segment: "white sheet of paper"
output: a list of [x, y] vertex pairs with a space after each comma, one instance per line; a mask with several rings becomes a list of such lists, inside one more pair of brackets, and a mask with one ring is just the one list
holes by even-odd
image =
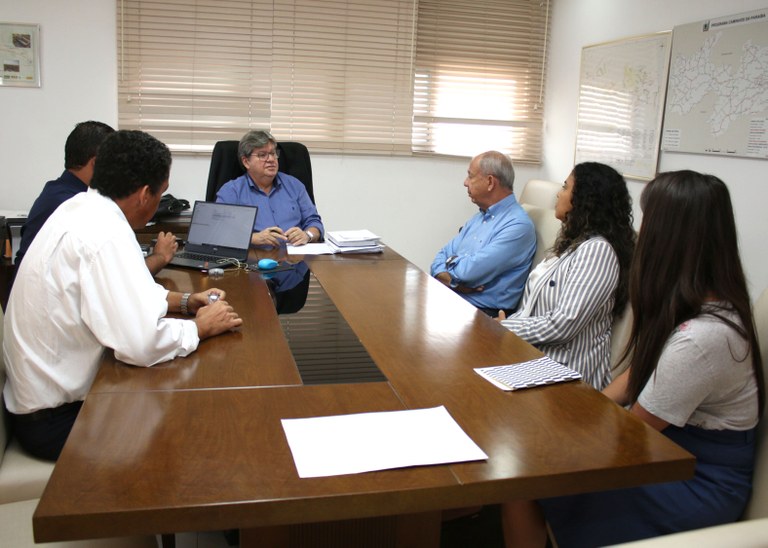
[[413, 466], [484, 460], [489, 457], [468, 437], [443, 406], [428, 409], [370, 413], [296, 419], [281, 419], [299, 476], [303, 478], [331, 476]]
[[287, 255], [312, 255], [333, 254], [335, 253], [328, 244], [324, 242], [318, 243], [311, 243], [300, 246], [287, 245]]

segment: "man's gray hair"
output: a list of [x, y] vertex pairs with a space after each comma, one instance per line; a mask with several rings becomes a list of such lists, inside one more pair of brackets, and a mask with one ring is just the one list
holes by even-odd
[[509, 157], [501, 152], [495, 151], [489, 151], [481, 154], [478, 162], [480, 171], [484, 175], [494, 175], [500, 182], [502, 186], [512, 192], [515, 176], [514, 167]]
[[239, 143], [238, 150], [239, 158], [249, 157], [253, 151], [255, 149], [263, 147], [270, 143], [276, 146], [277, 144], [275, 139], [268, 131], [262, 130], [252, 130], [243, 136]]

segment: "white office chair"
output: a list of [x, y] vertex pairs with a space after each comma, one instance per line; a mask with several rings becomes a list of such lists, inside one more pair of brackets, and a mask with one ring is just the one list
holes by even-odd
[[545, 256], [554, 243], [562, 223], [555, 216], [555, 206], [556, 196], [560, 189], [559, 184], [543, 180], [533, 179], [528, 181], [519, 198], [519, 202], [526, 211], [534, 225], [536, 233], [537, 247], [532, 266], [536, 266]]
[[552, 247], [556, 239], [561, 227], [561, 223], [555, 216], [555, 210], [550, 208], [543, 208], [525, 203], [521, 203], [522, 207], [527, 213], [534, 225], [536, 236], [536, 242], [537, 248], [532, 263], [533, 268], [540, 263], [545, 257], [547, 253]]
[[[10, 440], [4, 417], [0, 414], [0, 545], [15, 548], [31, 548], [37, 545], [33, 541], [32, 516], [54, 467], [53, 463], [33, 458], [24, 453], [15, 440]], [[80, 541], [47, 543], [43, 546], [50, 548], [157, 548], [155, 536], [134, 536], [130, 537]], [[0, 353], [0, 412], [5, 412], [2, 391], [5, 381], [5, 369], [1, 350]], [[2, 348], [4, 315], [0, 308], [0, 350]]]
[[[764, 416], [759, 430], [756, 465], [753, 480], [753, 491], [751, 499], [744, 516], [748, 520], [753, 520], [759, 518], [768, 518], [768, 411]], [[763, 370], [766, 383], [766, 390], [768, 394], [768, 288], [765, 288], [755, 304], [753, 310], [762, 359]], [[768, 523], [766, 523], [763, 540], [768, 544]]]
[[519, 200], [520, 203], [545, 209], [554, 209], [556, 201], [556, 197], [561, 188], [561, 184], [550, 181], [536, 179], [532, 179], [527, 182], [520, 195]]
[[613, 380], [627, 369], [629, 360], [619, 363], [618, 361], [622, 354], [630, 335], [633, 321], [631, 306], [628, 302], [625, 309], [619, 318], [615, 319], [612, 326], [611, 339], [611, 373]]

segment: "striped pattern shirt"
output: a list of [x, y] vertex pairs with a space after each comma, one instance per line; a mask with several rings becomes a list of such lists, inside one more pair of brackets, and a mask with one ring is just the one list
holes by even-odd
[[584, 381], [599, 390], [605, 387], [610, 381], [610, 344], [612, 321], [612, 313], [619, 276], [619, 264], [614, 250], [605, 238], [598, 236], [586, 240], [573, 251], [553, 260], [539, 265], [527, 283], [519, 311], [501, 323], [553, 359], [581, 373]]

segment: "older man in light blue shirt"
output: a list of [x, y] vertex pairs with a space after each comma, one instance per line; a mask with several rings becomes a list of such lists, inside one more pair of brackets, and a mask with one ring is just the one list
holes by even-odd
[[495, 316], [499, 310], [511, 311], [517, 307], [536, 251], [536, 239], [534, 225], [513, 195], [514, 170], [510, 159], [498, 151], [489, 151], [472, 158], [464, 184], [472, 202], [479, 206], [480, 211], [465, 224], [457, 236], [438, 252], [431, 266], [430, 274], [455, 291], [472, 304], [490, 315]]

